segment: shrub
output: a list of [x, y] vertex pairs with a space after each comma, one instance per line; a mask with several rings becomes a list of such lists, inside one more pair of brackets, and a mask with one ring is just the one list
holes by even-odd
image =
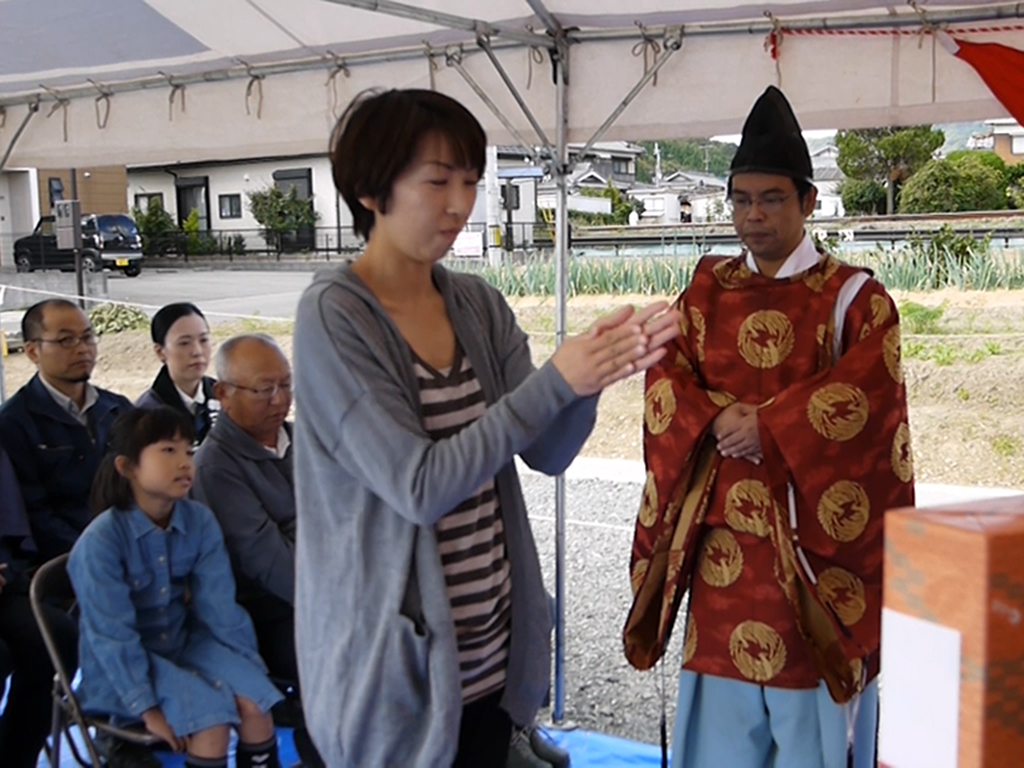
[[97, 335], [114, 334], [127, 331], [149, 329], [150, 320], [146, 313], [135, 307], [119, 304], [107, 303], [90, 310], [88, 314], [92, 326]]

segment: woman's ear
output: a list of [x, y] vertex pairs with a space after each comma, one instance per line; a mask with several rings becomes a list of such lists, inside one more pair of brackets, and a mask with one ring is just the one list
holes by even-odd
[[154, 342], [154, 351], [160, 362], [165, 364], [167, 361], [167, 356], [163, 346]]
[[362, 196], [358, 198], [360, 204], [369, 211], [375, 214], [380, 214], [381, 212], [378, 202], [373, 196]]

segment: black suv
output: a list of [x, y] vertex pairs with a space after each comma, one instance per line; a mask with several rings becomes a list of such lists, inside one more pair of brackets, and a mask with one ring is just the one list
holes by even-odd
[[[113, 269], [121, 271], [127, 276], [134, 277], [140, 274], [143, 256], [141, 238], [134, 220], [126, 214], [102, 214], [82, 216], [82, 243], [81, 256], [83, 271], [99, 271], [103, 269]], [[18, 272], [29, 272], [40, 269], [74, 270], [74, 250], [58, 250], [54, 215], [41, 218], [32, 234], [17, 240], [14, 246], [15, 261]]]

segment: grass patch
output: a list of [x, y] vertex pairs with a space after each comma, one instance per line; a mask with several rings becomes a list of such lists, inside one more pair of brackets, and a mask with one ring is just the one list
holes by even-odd
[[949, 345], [937, 345], [931, 351], [931, 359], [938, 365], [943, 366], [947, 366], [955, 364], [959, 356], [956, 348]]
[[1003, 434], [992, 437], [991, 444], [993, 450], [997, 455], [1005, 458], [1009, 458], [1018, 455], [1020, 448], [1019, 442], [1016, 438]]
[[913, 302], [904, 302], [899, 308], [901, 324], [908, 334], [921, 335], [933, 335], [941, 333], [939, 323], [945, 312], [945, 304], [937, 307], [929, 307]]

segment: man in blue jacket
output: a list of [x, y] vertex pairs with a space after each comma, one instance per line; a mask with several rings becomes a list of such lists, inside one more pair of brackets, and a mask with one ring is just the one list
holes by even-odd
[[[51, 715], [51, 692], [54, 669], [32, 610], [28, 596], [29, 580], [26, 565], [33, 549], [27, 518], [16, 478], [6, 453], [0, 447], [0, 690], [4, 687], [5, 678], [10, 677], [6, 705], [0, 713], [0, 754], [5, 768], [35, 768], [39, 755], [50, 729]], [[77, 630], [74, 620], [56, 606], [42, 605], [52, 636], [68, 673], [73, 674], [77, 664]]]
[[0, 442], [10, 458], [21, 487], [33, 539], [37, 545], [40, 562], [69, 551], [92, 516], [89, 503], [90, 486], [107, 446], [110, 427], [118, 415], [133, 407], [126, 397], [92, 386], [89, 381], [97, 359], [97, 338], [86, 315], [77, 305], [62, 299], [48, 299], [29, 308], [21, 322], [26, 355], [37, 366], [37, 374], [0, 408]]

